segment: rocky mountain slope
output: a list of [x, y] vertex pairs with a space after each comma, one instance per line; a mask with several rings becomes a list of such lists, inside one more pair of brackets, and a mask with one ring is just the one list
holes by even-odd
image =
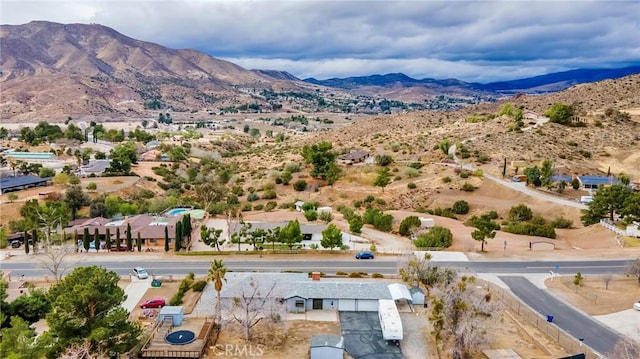
[[63, 24], [36, 21], [23, 25], [0, 25], [0, 83], [2, 87], [0, 114], [3, 118], [30, 119], [39, 116], [51, 117], [81, 114], [115, 116], [134, 115], [149, 109], [171, 108], [177, 111], [188, 111], [194, 109], [217, 109], [233, 103], [239, 103], [244, 96], [249, 103], [253, 89], [288, 90], [313, 87], [281, 72], [251, 71], [226, 61], [220, 60], [194, 50], [184, 49], [177, 50], [127, 37], [110, 28], [95, 24]]

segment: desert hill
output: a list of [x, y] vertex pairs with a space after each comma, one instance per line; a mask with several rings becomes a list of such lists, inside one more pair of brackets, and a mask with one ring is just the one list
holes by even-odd
[[0, 114], [3, 118], [30, 119], [38, 116], [51, 117], [62, 117], [77, 115], [105, 115], [115, 117], [138, 114], [146, 109], [172, 108], [177, 111], [208, 108], [217, 109], [233, 103], [242, 103], [243, 96], [251, 100], [251, 94], [242, 88], [287, 90], [312, 87], [281, 72], [251, 71], [226, 61], [220, 60], [194, 50], [184, 49], [175, 50], [151, 43], [133, 39], [102, 25], [70, 24], [66, 25], [41, 21], [36, 21], [23, 25], [0, 25], [0, 82], [2, 86]]
[[[425, 111], [394, 115], [373, 117], [333, 131], [305, 137], [299, 140], [299, 146], [320, 141], [330, 141], [341, 153], [360, 148], [373, 154], [390, 154], [397, 161], [419, 161], [427, 163], [441, 160], [444, 154], [435, 147], [440, 142], [447, 138], [453, 143], [462, 141], [471, 155], [466, 161], [474, 164], [482, 154], [487, 157], [486, 164], [487, 170], [498, 172], [504, 160], [524, 160], [533, 163], [547, 159], [553, 159], [558, 174], [576, 175], [606, 173], [609, 169], [615, 174], [624, 172], [640, 179], [640, 94], [637, 90], [640, 86], [640, 74], [622, 78], [578, 85], [557, 93], [545, 95], [520, 95], [495, 103], [478, 105], [448, 113]], [[571, 104], [576, 108], [578, 118], [584, 123], [585, 127], [569, 127], [554, 123], [547, 123], [539, 128], [532, 128], [536, 121], [526, 120], [525, 127], [531, 127], [520, 131], [509, 130], [509, 125], [514, 120], [506, 116], [496, 116], [499, 110], [506, 102], [522, 107], [525, 111], [541, 115], [555, 102]], [[605, 116], [604, 111], [609, 108], [632, 113], [628, 121]], [[474, 122], [468, 121], [472, 115], [489, 118], [492, 113], [495, 118]]]

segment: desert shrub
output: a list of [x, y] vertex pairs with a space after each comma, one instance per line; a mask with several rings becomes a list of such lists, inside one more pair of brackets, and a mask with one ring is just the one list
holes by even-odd
[[574, 222], [570, 220], [563, 217], [557, 217], [549, 224], [555, 228], [571, 228]]
[[361, 200], [354, 200], [353, 203], [354, 207], [357, 208], [361, 208], [363, 203]]
[[370, 204], [374, 202], [375, 201], [375, 197], [373, 195], [369, 195], [365, 198], [364, 202], [368, 204]]
[[287, 163], [284, 168], [284, 170], [289, 172], [292, 173], [296, 173], [300, 171], [300, 165], [297, 163]]
[[466, 182], [462, 185], [461, 190], [464, 191], [469, 192], [473, 192], [476, 188], [471, 184], [467, 182]]
[[249, 203], [244, 203], [242, 206], [241, 210], [246, 212], [247, 211], [251, 211], [252, 209], [252, 205]]
[[416, 183], [412, 182], [410, 182], [407, 184], [407, 188], [409, 189], [413, 189], [417, 188], [417, 187]]
[[421, 227], [421, 222], [419, 218], [416, 216], [409, 216], [405, 218], [404, 218], [401, 223], [399, 227], [399, 234], [403, 236], [408, 236], [412, 233], [412, 229]]
[[301, 207], [301, 208], [303, 211], [314, 210], [318, 207], [319, 207], [319, 203], [315, 202], [305, 202]]
[[352, 272], [350, 273], [349, 273], [348, 277], [351, 278], [361, 278], [364, 276], [359, 272]]
[[440, 248], [446, 248], [452, 245], [453, 240], [453, 236], [450, 230], [447, 228], [439, 226], [435, 226], [429, 230], [429, 232], [421, 234], [414, 242], [415, 246], [421, 248], [431, 248], [435, 247]]
[[390, 232], [392, 229], [393, 216], [389, 215], [385, 215], [381, 210], [374, 208], [367, 208], [363, 217], [363, 222], [367, 224], [371, 224], [377, 229], [386, 232]]
[[333, 217], [332, 213], [327, 211], [322, 211], [324, 212], [319, 213], [318, 218], [322, 221], [326, 223], [328, 223], [332, 221], [333, 219]]
[[524, 204], [519, 204], [510, 208], [508, 216], [508, 220], [512, 222], [525, 222], [531, 220], [533, 216], [532, 210]]
[[442, 178], [443, 183], [448, 183], [452, 182], [452, 178], [450, 176], [446, 176]]
[[295, 182], [293, 186], [296, 191], [303, 191], [305, 190], [307, 186], [307, 182], [304, 180], [299, 180]]
[[463, 200], [459, 200], [454, 203], [451, 209], [453, 213], [457, 214], [461, 214], [463, 215], [468, 213], [470, 208], [468, 203], [467, 202]]
[[428, 209], [426, 212], [430, 214], [448, 218], [457, 219], [457, 218], [451, 209], [452, 208], [442, 208], [438, 207], [434, 209]]
[[338, 271], [337, 270], [336, 275], [347, 275], [349, 274], [343, 271]]
[[266, 203], [264, 207], [264, 211], [268, 211], [267, 212], [274, 210], [277, 206], [277, 202], [273, 201], [270, 201]]
[[260, 197], [256, 192], [252, 192], [247, 195], [247, 201], [252, 202], [260, 199]]
[[533, 216], [529, 222], [535, 225], [544, 225], [546, 222], [544, 218], [542, 216], [536, 215], [537, 216]]
[[402, 177], [400, 175], [396, 175], [394, 178], [394, 181], [398, 181], [402, 180]]
[[556, 238], [556, 234], [553, 226], [548, 224], [540, 225], [529, 223], [524, 222], [522, 223], [518, 223], [507, 225], [502, 227], [502, 230], [506, 232], [517, 234], [543, 237], [555, 239]]
[[419, 172], [417, 169], [411, 167], [407, 167], [406, 169], [405, 167], [404, 173], [407, 177], [412, 178], [418, 177], [420, 173]]
[[303, 212], [305, 217], [308, 221], [316, 221], [318, 217], [318, 214], [316, 210], [312, 209], [311, 209]]
[[262, 196], [263, 199], [274, 199], [278, 196], [277, 195], [276, 191], [272, 189], [268, 189], [268, 190], [263, 191]]
[[264, 206], [263, 204], [258, 204], [254, 206], [253, 209], [253, 210], [258, 211], [263, 210]]
[[371, 277], [374, 278], [384, 278], [384, 275], [380, 273], [372, 273]]
[[490, 219], [494, 220], [498, 218], [499, 218], [499, 217], [498, 213], [494, 210], [493, 210], [489, 212], [488, 211], [487, 215]]
[[409, 167], [416, 169], [420, 169], [422, 166], [423, 168], [423, 164], [419, 162], [411, 162], [413, 163], [409, 163], [408, 166]]
[[232, 193], [237, 196], [243, 196], [244, 194], [244, 189], [240, 186], [233, 186], [231, 190]]
[[181, 296], [179, 292], [177, 292], [171, 299], [169, 302], [169, 305], [172, 306], [178, 306], [182, 304], [183, 293]]
[[191, 288], [194, 292], [202, 292], [205, 287], [206, 287], [207, 283], [208, 282], [204, 280], [201, 280], [194, 282]]
[[349, 227], [351, 232], [354, 233], [360, 233], [364, 223], [363, 223], [362, 219], [358, 216], [353, 216], [349, 221]]
[[345, 220], [350, 221], [356, 215], [354, 211], [354, 210], [349, 207], [343, 205], [338, 207], [338, 211], [342, 214]]

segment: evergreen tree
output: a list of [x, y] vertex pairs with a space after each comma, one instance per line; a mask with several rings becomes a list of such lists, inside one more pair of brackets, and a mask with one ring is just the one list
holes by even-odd
[[175, 236], [175, 242], [174, 244], [175, 248], [175, 252], [179, 252], [181, 248], [181, 244], [183, 236], [182, 229], [182, 225], [181, 221], [176, 223]]
[[110, 251], [111, 249], [111, 237], [110, 230], [111, 229], [107, 228], [105, 234], [105, 245], [107, 249], [107, 251]]
[[85, 250], [85, 252], [89, 250], [90, 246], [91, 238], [90, 240], [89, 230], [88, 228], [84, 228], [82, 241], [83, 247]]
[[169, 241], [168, 226], [165, 226], [165, 239], [164, 248], [165, 252], [168, 252], [169, 250]]
[[137, 250], [139, 252], [141, 252], [141, 249], [142, 241], [140, 232], [138, 230], [136, 242]]
[[129, 223], [127, 223], [126, 234], [126, 243], [127, 251], [132, 251], [132, 238], [131, 227]]
[[99, 232], [98, 228], [95, 228], [94, 235], [94, 245], [97, 253], [99, 251], [100, 247], [100, 241]]

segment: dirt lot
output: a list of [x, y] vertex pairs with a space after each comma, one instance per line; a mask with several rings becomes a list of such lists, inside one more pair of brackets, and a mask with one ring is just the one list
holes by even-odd
[[640, 298], [640, 287], [636, 279], [622, 276], [616, 276], [611, 279], [608, 285], [608, 290], [605, 281], [606, 276], [586, 276], [582, 286], [578, 287], [573, 284], [574, 276], [569, 275], [553, 280], [547, 279], [545, 285], [549, 288], [557, 295], [563, 298], [570, 303], [590, 315], [602, 315], [614, 313], [632, 308], [633, 303]]

